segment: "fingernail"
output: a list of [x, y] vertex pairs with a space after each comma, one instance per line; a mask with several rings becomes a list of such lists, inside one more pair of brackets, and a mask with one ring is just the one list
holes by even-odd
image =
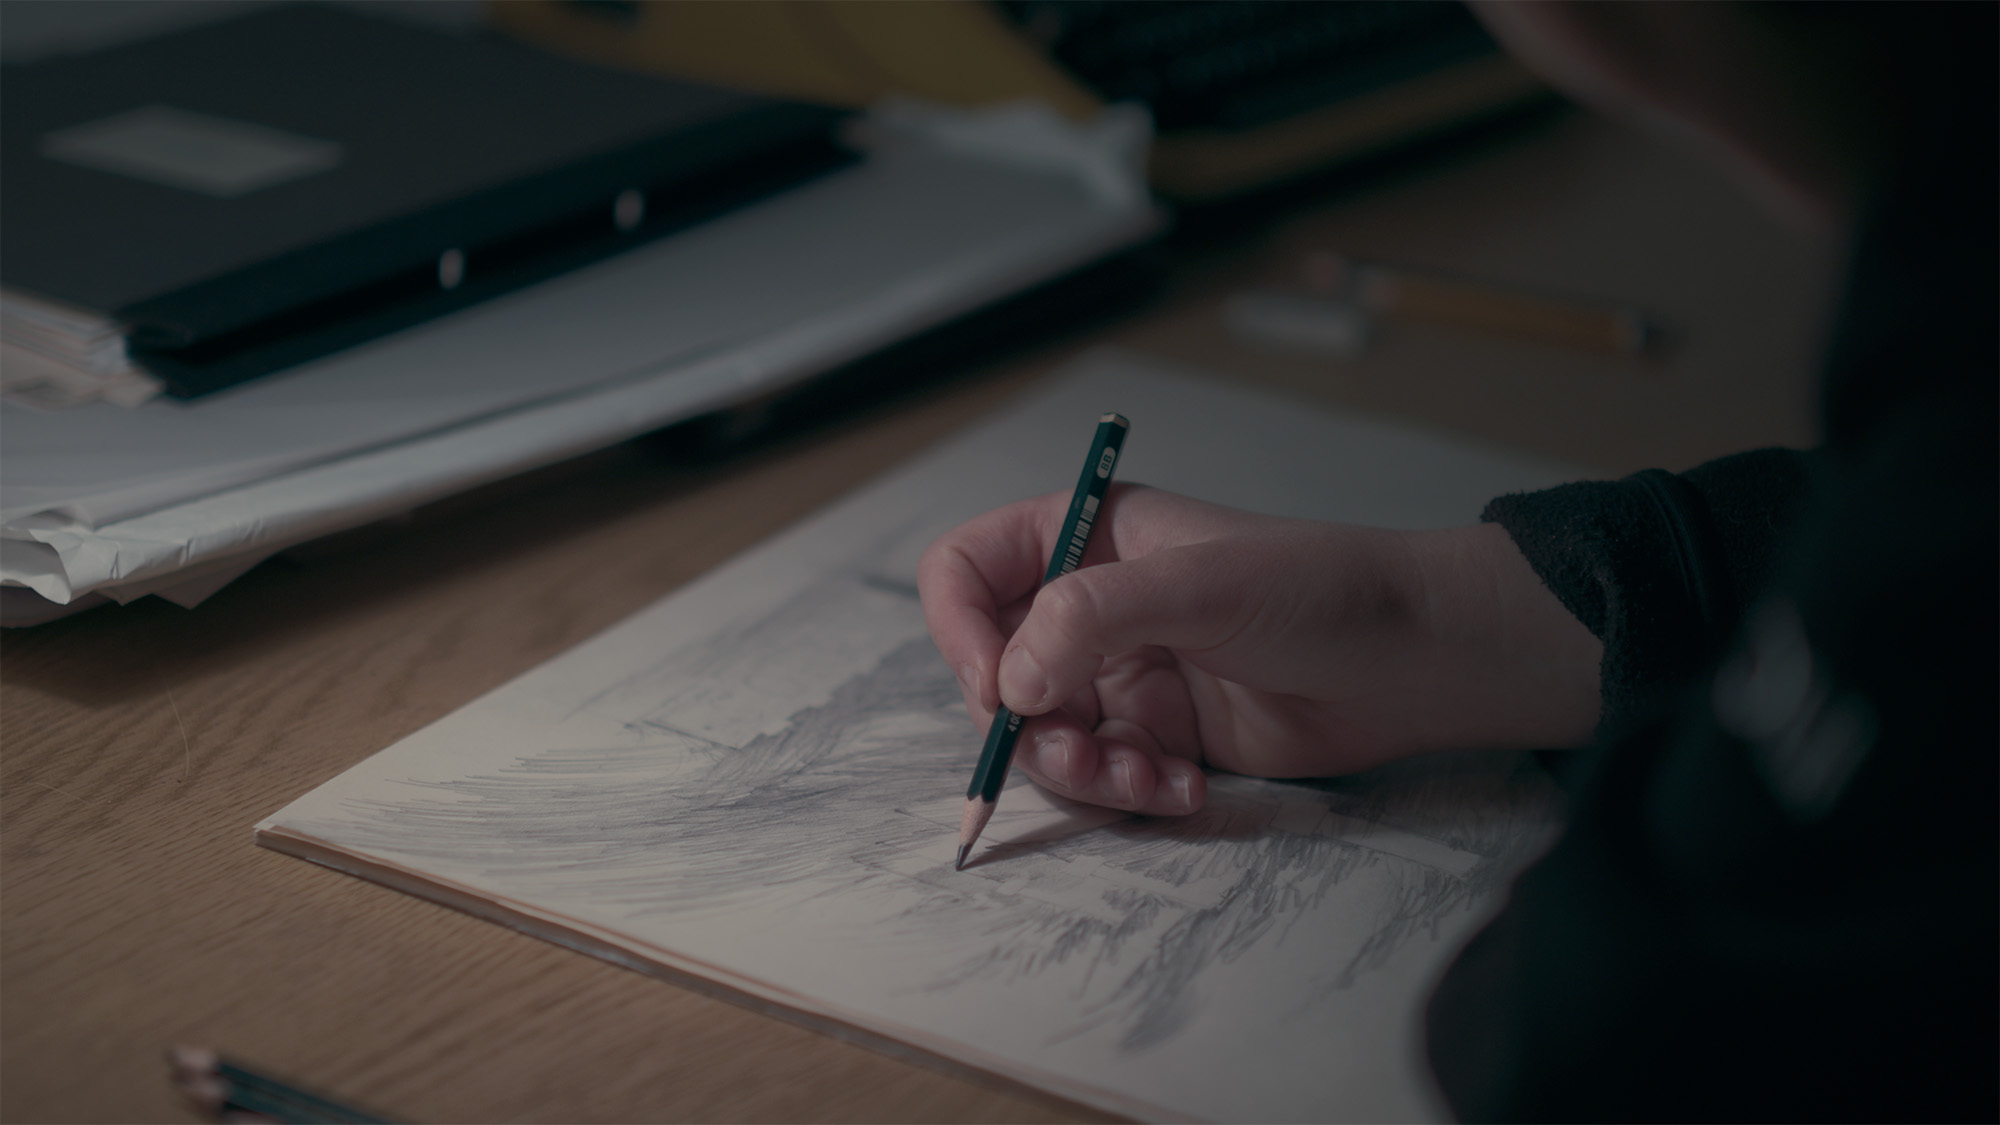
[[1185, 774], [1175, 775], [1172, 781], [1172, 795], [1175, 812], [1186, 813], [1193, 811], [1193, 804], [1191, 788], [1191, 779]]
[[1129, 762], [1121, 758], [1113, 761], [1110, 767], [1113, 790], [1123, 804], [1128, 807], [1136, 804], [1132, 770]]
[[1060, 734], [1053, 732], [1043, 732], [1036, 735], [1034, 743], [1037, 765], [1043, 776], [1065, 787], [1074, 787], [1074, 779], [1071, 774], [1066, 741]]
[[1048, 691], [1046, 672], [1025, 648], [1018, 647], [1006, 652], [999, 668], [999, 680], [1003, 698], [1010, 698], [1024, 707], [1033, 707], [1041, 704]]

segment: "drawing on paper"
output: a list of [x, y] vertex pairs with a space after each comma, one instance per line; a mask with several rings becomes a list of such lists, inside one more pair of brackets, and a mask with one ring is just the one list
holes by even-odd
[[1555, 480], [1546, 468], [1347, 421], [1315, 419], [1287, 405], [1109, 356], [1083, 376], [858, 495], [589, 643], [374, 757], [265, 821], [265, 842], [317, 858], [353, 856], [422, 893], [429, 885], [492, 902], [633, 954], [1129, 1114], [1260, 1119], [1407, 1119], [1434, 1113], [1416, 1044], [1420, 1000], [1442, 959], [1550, 831], [1555, 791], [1520, 755], [1471, 754], [1402, 764], [1346, 779], [1288, 784], [1215, 776], [1204, 812], [1182, 819], [1136, 818], [1059, 802], [1016, 780], [966, 870], [952, 871], [958, 816], [980, 739], [925, 631], [913, 579], [916, 552], [938, 532], [994, 503], [1033, 491], [1018, 466], [1072, 455], [1050, 418], [1095, 418], [1107, 404], [1144, 403], [1147, 441], [1126, 453], [1134, 477], [1172, 488], [1223, 481], [1269, 510], [1350, 520], [1374, 512], [1432, 527], [1473, 517], [1484, 497]]
[[[1487, 896], [1537, 841], [1545, 790], [1485, 763], [1298, 786], [1215, 777], [1209, 806], [1192, 818], [1152, 821], [1060, 802], [1019, 783], [1003, 799], [986, 847], [963, 873], [952, 871], [962, 786], [978, 744], [953, 679], [926, 637], [913, 586], [868, 572], [828, 579], [745, 625], [618, 683], [597, 702], [654, 696], [659, 703], [625, 720], [631, 743], [525, 753], [493, 773], [424, 784], [394, 801], [359, 802], [341, 836], [349, 844], [504, 874], [508, 887], [559, 903], [616, 901], [632, 921], [712, 910], [793, 885], [812, 895], [848, 894], [882, 880], [920, 888], [915, 900], [879, 920], [885, 931], [916, 930], [966, 952], [947, 972], [916, 987], [944, 991], [975, 981], [1009, 985], [1065, 962], [1084, 964], [1090, 985], [1073, 1026], [1047, 1029], [1053, 1043], [1100, 1024], [1115, 1025], [1121, 1046], [1138, 1050], [1170, 1039], [1192, 1011], [1188, 995], [1209, 963], [1237, 959], [1282, 936], [1288, 919], [1365, 870], [1394, 883], [1395, 893], [1375, 903], [1371, 932], [1300, 989], [1301, 1003], [1315, 1003]], [[824, 701], [783, 715], [769, 711], [768, 702], [824, 695]]]

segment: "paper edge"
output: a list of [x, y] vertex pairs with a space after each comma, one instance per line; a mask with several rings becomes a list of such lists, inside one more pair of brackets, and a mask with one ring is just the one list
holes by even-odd
[[395, 862], [336, 845], [277, 823], [282, 811], [257, 824], [252, 837], [258, 846], [334, 870], [507, 928], [542, 941], [884, 1054], [988, 1086], [996, 1082], [1031, 1095], [1140, 1121], [1191, 1122], [1204, 1121], [1062, 1077], [1015, 1064], [967, 1045], [896, 1023], [845, 1010], [667, 949], [617, 935], [612, 931], [416, 871]]

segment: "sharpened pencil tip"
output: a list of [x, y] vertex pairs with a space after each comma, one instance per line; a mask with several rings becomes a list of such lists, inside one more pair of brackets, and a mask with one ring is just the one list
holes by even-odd
[[981, 833], [993, 814], [996, 802], [978, 797], [968, 797], [962, 816], [958, 839], [959, 845], [954, 870], [962, 870]]

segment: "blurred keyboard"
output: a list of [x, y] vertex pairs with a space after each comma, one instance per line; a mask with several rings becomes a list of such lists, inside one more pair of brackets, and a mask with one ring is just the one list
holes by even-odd
[[1463, 5], [1447, 0], [1031, 0], [996, 0], [999, 8], [1024, 34], [1038, 42], [1072, 75], [1108, 101], [1137, 100], [1149, 105], [1162, 132], [1196, 129], [1249, 130], [1419, 75], [1499, 52], [1499, 48]]

